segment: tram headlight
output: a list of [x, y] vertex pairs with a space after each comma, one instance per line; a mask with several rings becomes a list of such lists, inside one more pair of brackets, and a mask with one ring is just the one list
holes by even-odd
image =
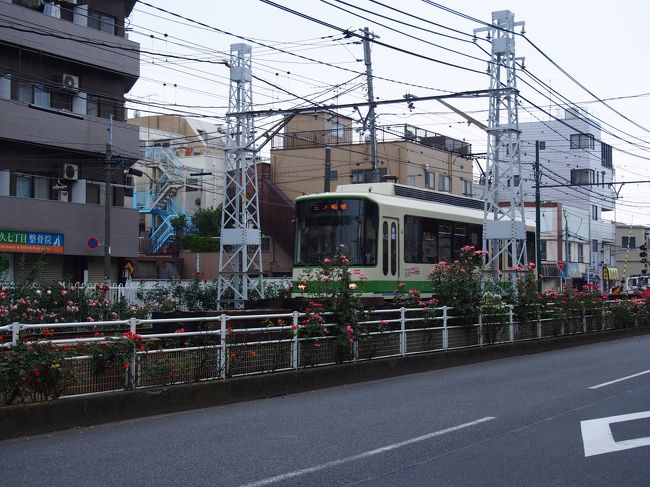
[[297, 287], [298, 287], [298, 288], [301, 292], [305, 290], [306, 288], [306, 284], [304, 283], [299, 283]]
[[351, 282], [348, 287], [352, 290], [356, 290], [357, 288], [357, 283], [353, 282]]

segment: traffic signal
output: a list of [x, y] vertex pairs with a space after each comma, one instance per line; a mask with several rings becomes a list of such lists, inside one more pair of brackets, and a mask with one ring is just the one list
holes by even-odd
[[641, 264], [646, 265], [648, 261], [647, 258], [647, 244], [644, 244], [639, 246], [640, 251], [639, 255], [641, 259]]

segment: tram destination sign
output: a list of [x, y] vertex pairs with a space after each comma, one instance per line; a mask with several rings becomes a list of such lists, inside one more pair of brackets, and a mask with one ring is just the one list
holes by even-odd
[[64, 254], [64, 234], [24, 231], [0, 230], [0, 252], [27, 253], [41, 253]]

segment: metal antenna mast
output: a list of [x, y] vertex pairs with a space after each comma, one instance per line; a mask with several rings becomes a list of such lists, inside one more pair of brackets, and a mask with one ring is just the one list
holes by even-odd
[[254, 119], [250, 113], [253, 109], [252, 92], [252, 49], [250, 45], [240, 43], [231, 45], [229, 112], [227, 118], [227, 131], [225, 149], [225, 171], [224, 194], [221, 227], [218, 285], [218, 309], [223, 309], [231, 302], [235, 308], [243, 308], [244, 302], [252, 296], [263, 297], [264, 293], [262, 265], [260, 217], [259, 211], [256, 154], [254, 143]]
[[485, 280], [490, 280], [496, 285], [499, 268], [527, 265], [526, 234], [524, 215], [524, 204], [521, 180], [521, 167], [519, 141], [520, 133], [518, 126], [518, 91], [516, 85], [516, 62], [524, 59], [515, 57], [515, 26], [524, 26], [524, 22], [515, 22], [513, 13], [507, 10], [492, 12], [492, 26], [473, 30], [475, 34], [486, 31], [492, 44], [491, 60], [489, 66], [491, 94], [489, 104], [487, 155], [485, 178], [483, 237], [483, 249], [487, 251], [484, 262]]

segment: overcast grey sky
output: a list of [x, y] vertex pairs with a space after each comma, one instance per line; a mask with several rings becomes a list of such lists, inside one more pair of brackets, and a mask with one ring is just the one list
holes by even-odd
[[[130, 95], [156, 107], [139, 106], [143, 115], [147, 109], [159, 112], [184, 110], [191, 114], [215, 116], [215, 121], [222, 121], [228, 105], [228, 69], [217, 63], [228, 56], [230, 43], [245, 42], [253, 45], [254, 74], [264, 81], [254, 81], [255, 108], [290, 108], [307, 103], [304, 99], [326, 103], [348, 103], [364, 99], [363, 47], [352, 39], [345, 39], [338, 31], [283, 11], [259, 0], [219, 1], [195, 0], [149, 0], [154, 5], [193, 20], [189, 22], [138, 2], [131, 17], [131, 38], [141, 43], [141, 49], [201, 59], [207, 63], [142, 54], [142, 76]], [[602, 140], [621, 150], [613, 152], [617, 181], [650, 180], [650, 87], [648, 66], [650, 3], [638, 0], [615, 3], [602, 1], [530, 1], [458, 0], [441, 4], [476, 19], [489, 22], [492, 10], [512, 10], [517, 21], [525, 21], [526, 37], [600, 99], [621, 98], [606, 102], [640, 126], [630, 123], [601, 104], [540, 55], [529, 42], [518, 36], [517, 55], [526, 58], [526, 69], [570, 100], [580, 104], [614, 128], [606, 128], [618, 137], [603, 133]], [[486, 42], [471, 43], [471, 33], [480, 23], [451, 13], [424, 0], [290, 0], [277, 3], [344, 29], [356, 30], [368, 26], [385, 44], [458, 66], [452, 67], [380, 46], [373, 46], [372, 61], [375, 80], [375, 95], [381, 99], [397, 99], [408, 93], [418, 96], [489, 88], [489, 78], [485, 73], [487, 56], [478, 46], [489, 47]], [[418, 102], [411, 113], [404, 104], [381, 107], [379, 124], [406, 123], [471, 142], [475, 152], [485, 151], [486, 135], [435, 102]], [[650, 224], [650, 184], [624, 186], [615, 219], [637, 224]], [[548, 110], [558, 98], [542, 86], [539, 93], [520, 81], [521, 96]], [[487, 116], [487, 99], [453, 102], [483, 122]], [[520, 121], [549, 119], [523, 100]], [[257, 119], [256, 126], [265, 127], [271, 119]], [[194, 20], [210, 26], [201, 27]]]

